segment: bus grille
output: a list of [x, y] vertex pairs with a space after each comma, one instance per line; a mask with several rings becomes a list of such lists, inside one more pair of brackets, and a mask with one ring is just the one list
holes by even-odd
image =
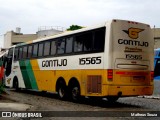
[[102, 82], [101, 78], [103, 78], [99, 75], [90, 75], [88, 76], [87, 77], [87, 93], [101, 93], [101, 88], [102, 84], [101, 80]]

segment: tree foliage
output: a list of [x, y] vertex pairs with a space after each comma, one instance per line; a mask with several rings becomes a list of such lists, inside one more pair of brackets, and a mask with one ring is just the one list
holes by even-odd
[[82, 26], [75, 25], [71, 25], [67, 30], [67, 31], [71, 31], [83, 28]]

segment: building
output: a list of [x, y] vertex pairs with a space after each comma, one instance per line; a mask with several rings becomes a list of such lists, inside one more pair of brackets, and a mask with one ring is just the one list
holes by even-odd
[[4, 36], [4, 48], [8, 48], [12, 46], [12, 45], [16, 45], [16, 44], [30, 41], [35, 40], [35, 39], [44, 37], [53, 35], [58, 34], [63, 32], [63, 28], [61, 27], [41, 27], [37, 30], [39, 31], [35, 33], [37, 34], [24, 34], [20, 32], [21, 28], [16, 28], [16, 32], [12, 31], [5, 32], [7, 33]]
[[155, 44], [154, 46], [155, 50], [156, 48], [160, 48], [160, 28], [153, 28], [152, 30], [153, 32]]
[[24, 42], [30, 41], [36, 39], [37, 39], [37, 34], [26, 34], [20, 33], [20, 28], [16, 28], [16, 32], [12, 31], [5, 32], [7, 33], [5, 34], [4, 35], [4, 48], [8, 48], [12, 46], [13, 45]]

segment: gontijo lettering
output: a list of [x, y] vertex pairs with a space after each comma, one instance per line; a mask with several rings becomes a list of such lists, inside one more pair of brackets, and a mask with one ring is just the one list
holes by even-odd
[[67, 59], [62, 59], [60, 60], [56, 59], [54, 60], [46, 60], [42, 61], [42, 67], [54, 67], [67, 66]]
[[130, 45], [135, 46], [141, 46], [148, 47], [149, 45], [149, 43], [148, 42], [140, 41], [132, 40], [122, 39], [118, 39], [118, 44]]

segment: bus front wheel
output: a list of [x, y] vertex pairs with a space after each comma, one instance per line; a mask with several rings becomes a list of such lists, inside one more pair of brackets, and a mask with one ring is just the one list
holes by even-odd
[[18, 91], [19, 90], [19, 86], [18, 79], [15, 77], [13, 81], [13, 88]]
[[65, 99], [66, 97], [67, 92], [66, 91], [66, 86], [64, 85], [60, 85], [58, 88], [58, 97], [61, 99]]

